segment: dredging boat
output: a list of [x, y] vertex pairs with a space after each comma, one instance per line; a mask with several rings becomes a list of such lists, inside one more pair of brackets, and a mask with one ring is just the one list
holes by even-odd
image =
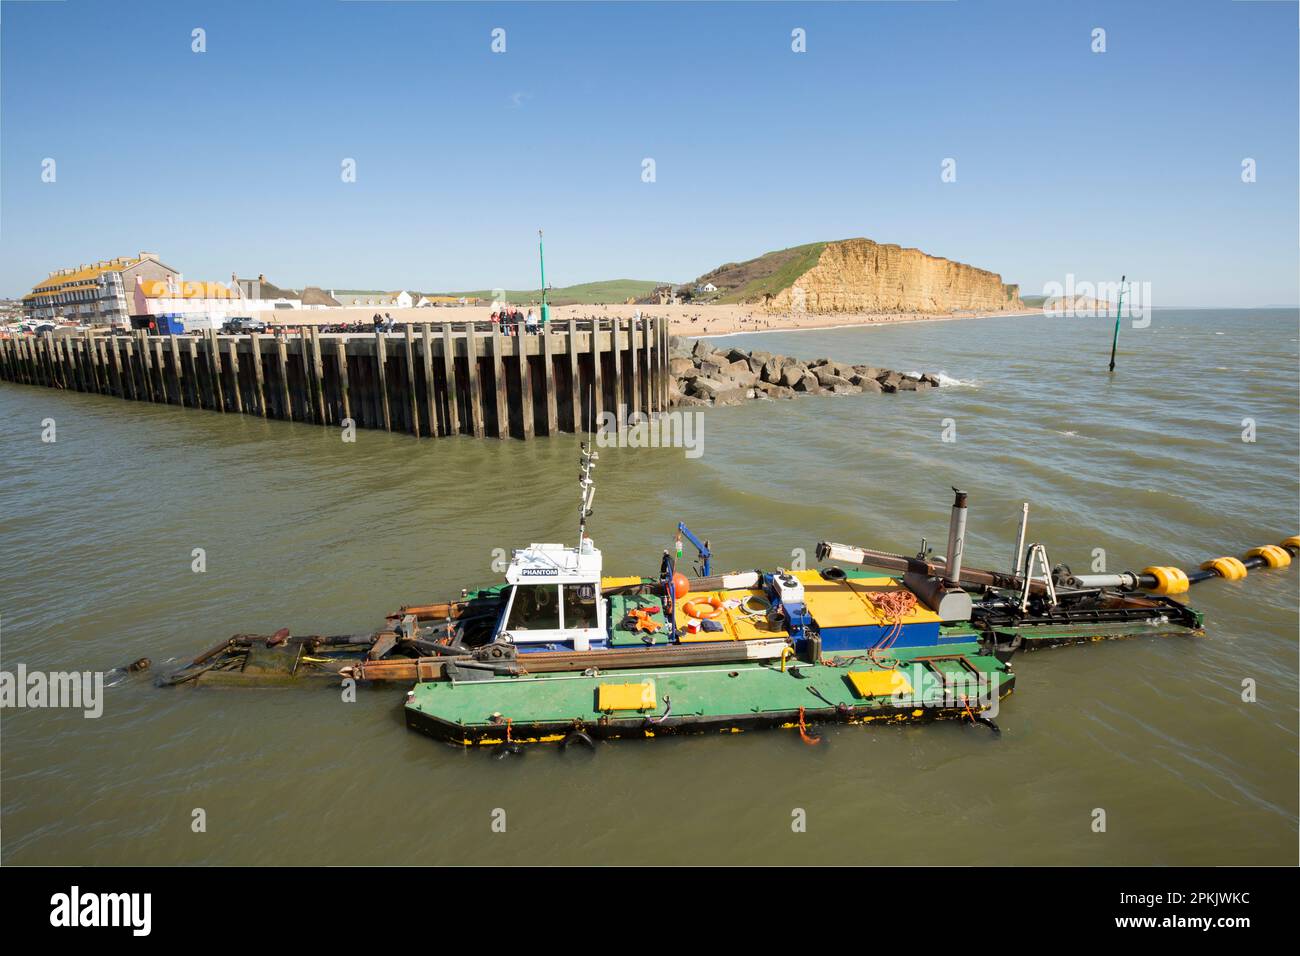
[[[594, 504], [596, 452], [582, 445], [578, 545], [536, 543], [514, 552], [503, 581], [442, 603], [404, 606], [373, 633], [341, 635], [239, 634], [217, 645], [159, 683], [246, 686], [340, 681], [413, 683], [404, 705], [407, 726], [444, 741], [465, 745], [513, 745], [770, 728], [798, 729], [805, 742], [817, 742], [816, 725], [959, 719], [988, 726], [1017, 679], [1009, 663], [1015, 652], [1144, 635], [1202, 635], [1202, 615], [1176, 598], [1191, 586], [1216, 577], [1236, 581], [1255, 568], [1285, 568], [1300, 550], [1300, 535], [1235, 556], [1214, 558], [1192, 573], [1167, 565], [1117, 573], [1076, 574], [1064, 565], [1052, 566], [1042, 543], [1025, 544], [1029, 507], [1024, 505], [1011, 570], [1002, 572], [965, 566], [967, 494], [954, 490], [946, 552], [936, 556], [926, 543], [912, 556], [822, 541], [815, 548], [821, 569], [778, 568], [713, 574], [711, 547], [679, 522], [674, 551], [665, 550], [657, 576], [608, 577], [586, 526]], [[680, 571], [684, 536], [698, 552], [693, 576]]]

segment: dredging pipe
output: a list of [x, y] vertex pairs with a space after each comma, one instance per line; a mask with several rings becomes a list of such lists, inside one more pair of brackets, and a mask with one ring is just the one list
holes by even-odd
[[1242, 557], [1223, 556], [1205, 561], [1197, 571], [1191, 572], [1172, 566], [1150, 566], [1139, 572], [1135, 571], [1102, 574], [1066, 575], [1060, 583], [1073, 588], [1118, 588], [1122, 590], [1141, 590], [1160, 595], [1170, 595], [1186, 592], [1191, 585], [1215, 578], [1238, 580], [1245, 578], [1249, 571], [1260, 568], [1282, 568], [1290, 565], [1293, 557], [1300, 552], [1300, 535], [1287, 538], [1277, 545], [1266, 545], [1252, 549]]

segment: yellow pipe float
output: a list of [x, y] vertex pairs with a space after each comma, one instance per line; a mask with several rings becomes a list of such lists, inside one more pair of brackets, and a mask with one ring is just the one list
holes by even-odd
[[1155, 586], [1147, 589], [1153, 593], [1160, 595], [1172, 595], [1186, 592], [1189, 587], [1189, 580], [1186, 572], [1176, 567], [1168, 566], [1152, 566], [1144, 569], [1142, 573], [1155, 579]]
[[1203, 570], [1213, 571], [1225, 580], [1234, 581], [1247, 577], [1248, 571], [1241, 559], [1230, 556], [1224, 556], [1204, 562], [1200, 567]]

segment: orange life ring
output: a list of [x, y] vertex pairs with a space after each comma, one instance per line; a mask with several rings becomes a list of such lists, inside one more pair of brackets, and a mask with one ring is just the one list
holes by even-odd
[[[723, 609], [721, 599], [715, 596], [689, 601], [683, 605], [683, 610], [686, 615], [697, 620], [706, 620], [715, 618], [720, 615]], [[708, 606], [710, 610], [703, 610], [703, 606]]]

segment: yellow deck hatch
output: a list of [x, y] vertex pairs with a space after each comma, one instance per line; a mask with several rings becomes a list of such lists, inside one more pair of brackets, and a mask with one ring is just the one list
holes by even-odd
[[638, 576], [608, 576], [601, 579], [601, 588], [605, 590], [643, 584], [642, 578]]
[[632, 710], [653, 710], [656, 706], [656, 689], [654, 681], [649, 679], [636, 683], [610, 684], [599, 684], [598, 689], [598, 702], [597, 709], [601, 711]]
[[856, 694], [861, 697], [888, 696], [911, 693], [913, 688], [906, 676], [898, 670], [876, 670], [874, 671], [858, 671], [848, 672], [846, 676]]

